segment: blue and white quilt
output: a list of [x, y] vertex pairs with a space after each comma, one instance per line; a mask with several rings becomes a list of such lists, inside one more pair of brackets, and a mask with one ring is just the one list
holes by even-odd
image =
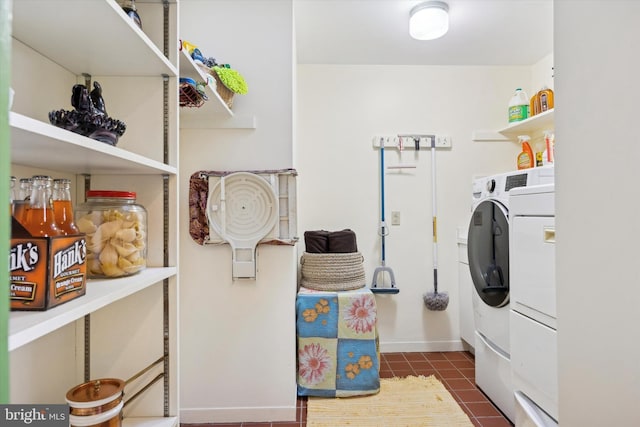
[[367, 288], [338, 292], [316, 291], [301, 287], [296, 298], [298, 365], [297, 379], [299, 396], [344, 397], [379, 393], [379, 354], [378, 347], [376, 302], [373, 293]]

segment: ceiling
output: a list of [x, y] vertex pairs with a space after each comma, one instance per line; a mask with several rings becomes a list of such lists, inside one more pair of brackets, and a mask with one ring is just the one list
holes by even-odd
[[441, 65], [531, 65], [553, 51], [553, 0], [444, 0], [449, 4], [450, 24], [449, 32], [442, 38], [430, 41], [418, 41], [411, 38], [408, 33], [409, 11], [422, 0], [294, 0], [294, 11], [296, 31], [297, 63], [302, 64], [368, 64]]

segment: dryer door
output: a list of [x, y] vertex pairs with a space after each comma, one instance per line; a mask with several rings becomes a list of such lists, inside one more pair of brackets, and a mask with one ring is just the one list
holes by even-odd
[[491, 307], [502, 307], [509, 303], [509, 236], [508, 213], [505, 207], [499, 201], [489, 199], [479, 203], [473, 211], [468, 232], [468, 258], [470, 271], [475, 289], [482, 301]]

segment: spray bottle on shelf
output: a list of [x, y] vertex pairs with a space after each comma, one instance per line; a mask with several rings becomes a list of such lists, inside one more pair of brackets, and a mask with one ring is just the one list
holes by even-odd
[[543, 153], [543, 165], [548, 165], [554, 163], [554, 148], [555, 142], [554, 133], [548, 130], [544, 130], [544, 135], [545, 149]]
[[530, 145], [530, 137], [527, 135], [519, 135], [518, 139], [522, 146], [522, 152], [518, 155], [517, 160], [517, 166], [518, 170], [530, 168], [534, 167], [535, 161], [533, 151]]

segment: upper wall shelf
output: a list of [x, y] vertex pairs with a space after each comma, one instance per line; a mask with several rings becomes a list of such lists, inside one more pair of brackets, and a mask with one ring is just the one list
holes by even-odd
[[[197, 108], [193, 107], [181, 107], [181, 115], [202, 115], [202, 117], [211, 117], [216, 114], [224, 113], [228, 117], [232, 117], [234, 114], [211, 85], [207, 85], [205, 90], [209, 100], [204, 103], [202, 107]], [[193, 60], [186, 50], [182, 49], [179, 54], [180, 60], [179, 68], [180, 72], [180, 77], [190, 77], [199, 82], [207, 82], [206, 74]]]
[[[229, 108], [219, 95], [214, 87], [208, 84], [205, 90], [209, 99], [200, 107], [180, 107], [180, 128], [198, 128], [202, 129], [211, 128], [241, 128], [252, 129], [256, 128], [255, 116], [238, 116]], [[180, 77], [190, 77], [199, 82], [206, 82], [207, 80], [205, 73], [193, 60], [186, 50], [181, 50], [179, 67], [180, 71]]]
[[63, 170], [78, 174], [177, 174], [177, 168], [122, 149], [25, 116], [11, 111], [9, 117], [12, 146], [11, 153], [12, 163], [29, 166], [54, 170]]
[[[127, 16], [115, 0], [101, 0], [66, 2], [47, 0], [20, 0], [13, 2], [13, 37], [76, 75], [84, 73], [105, 76], [157, 76], [162, 75], [177, 76], [177, 67], [169, 61], [143, 31], [138, 28]], [[87, 16], [94, 17], [88, 21]]]
[[522, 121], [513, 123], [503, 129], [498, 131], [501, 134], [512, 139], [520, 135], [525, 135], [547, 130], [553, 130], [554, 126], [554, 109], [551, 109]]
[[506, 127], [497, 131], [485, 131], [479, 130], [472, 133], [472, 141], [517, 141], [518, 135], [528, 135], [533, 138], [537, 136], [545, 130], [554, 130], [554, 108], [522, 121], [513, 123]]

